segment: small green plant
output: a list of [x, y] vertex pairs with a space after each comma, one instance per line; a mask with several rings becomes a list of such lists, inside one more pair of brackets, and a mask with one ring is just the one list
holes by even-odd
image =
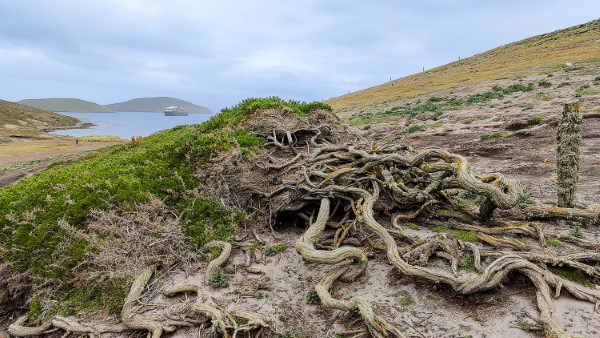
[[541, 92], [536, 94], [536, 99], [543, 101], [549, 101], [553, 98], [551, 94], [547, 93], [546, 93]]
[[412, 295], [407, 291], [405, 289], [394, 294], [395, 296], [399, 298], [398, 304], [402, 307], [408, 307], [412, 305], [416, 304], [416, 302]]
[[257, 290], [254, 294], [254, 298], [259, 299], [263, 299], [265, 296], [265, 292], [261, 290]]
[[534, 106], [530, 104], [529, 104], [523, 108], [522, 111], [525, 111], [534, 109]]
[[418, 124], [415, 124], [411, 125], [399, 133], [405, 135], [424, 130], [426, 129], [424, 125]]
[[532, 115], [529, 120], [532, 125], [536, 125], [540, 124], [543, 119], [544, 118], [540, 115]]
[[489, 140], [496, 139], [502, 136], [501, 133], [497, 132], [491, 132], [493, 133], [483, 134], [480, 137], [481, 140]]
[[472, 118], [467, 119], [462, 121], [463, 124], [468, 124], [466, 125], [471, 124], [474, 120]]
[[580, 226], [576, 225], [572, 227], [571, 227], [569, 231], [569, 234], [574, 237], [579, 238], [585, 238], [586, 236], [584, 232], [582, 231]]
[[432, 120], [437, 121], [439, 118], [440, 117], [444, 114], [442, 111], [437, 111], [433, 113], [431, 117]]
[[469, 325], [461, 323], [459, 323], [458, 326], [460, 329], [466, 332], [468, 332], [472, 330], [472, 327]]
[[596, 82], [600, 82], [600, 76], [596, 76], [593, 81]]
[[592, 286], [593, 284], [590, 276], [583, 273], [574, 269], [562, 266], [549, 267], [549, 270], [555, 274], [566, 279], [580, 284], [586, 286]]
[[408, 222], [404, 224], [406, 226], [411, 229], [415, 230], [419, 230], [420, 228], [420, 226], [415, 223], [412, 222]]
[[281, 252], [287, 248], [287, 246], [283, 244], [275, 244], [275, 245], [267, 247], [265, 250], [265, 255], [269, 256], [273, 256]]
[[558, 83], [557, 88], [558, 88], [567, 87], [565, 86], [569, 86], [572, 84], [569, 82], [563, 82], [559, 84]]
[[546, 241], [546, 245], [551, 247], [558, 248], [563, 248], [565, 247], [565, 243], [557, 239], [553, 238], [546, 238], [545, 243]]
[[503, 90], [504, 95], [505, 94], [509, 94], [517, 92], [528, 92], [533, 90], [534, 88], [534, 84], [529, 82], [527, 86], [526, 86], [520, 83], [516, 83], [514, 84], [509, 86]]
[[448, 231], [453, 225], [451, 222], [446, 222], [434, 226], [430, 229], [435, 232], [440, 233]]
[[466, 104], [483, 103], [495, 99], [501, 99], [505, 97], [501, 91], [491, 90], [493, 91], [486, 91], [488, 92], [474, 94], [470, 96], [466, 99]]
[[282, 338], [296, 338], [295, 334], [292, 330], [288, 329], [287, 329], [279, 336]]
[[283, 314], [279, 314], [278, 318], [279, 320], [279, 321], [283, 322], [287, 322], [288, 320], [288, 319], [287, 315]]
[[541, 330], [541, 327], [539, 325], [525, 321], [521, 320], [516, 324], [517, 328], [518, 328], [526, 332], [536, 331]]
[[548, 88], [552, 86], [552, 85], [549, 81], [543, 80], [542, 80], [538, 82], [538, 86], [544, 88]]
[[230, 276], [224, 272], [221, 268], [218, 268], [213, 274], [210, 279], [210, 286], [216, 289], [229, 287], [229, 284]]
[[320, 299], [317, 292], [315, 290], [311, 290], [307, 292], [306, 297], [306, 303], [309, 304], [318, 304], [320, 301]]
[[521, 209], [525, 209], [528, 206], [533, 203], [533, 194], [529, 191], [521, 188], [518, 199], [517, 208]]
[[475, 267], [475, 260], [473, 256], [465, 256], [463, 260], [462, 264], [459, 268], [459, 271], [469, 272], [471, 273], [482, 274], [482, 272], [478, 271]]

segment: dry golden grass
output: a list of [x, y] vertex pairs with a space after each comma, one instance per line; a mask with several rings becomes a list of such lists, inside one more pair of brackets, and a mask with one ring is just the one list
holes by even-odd
[[588, 23], [526, 39], [496, 48], [469, 58], [447, 64], [427, 71], [402, 78], [377, 86], [335, 98], [325, 101], [338, 112], [349, 110], [353, 108], [364, 107], [387, 101], [413, 97], [437, 91], [450, 89], [487, 81], [505, 78], [522, 76], [532, 73], [548, 72], [564, 66], [566, 61], [575, 63], [582, 62], [600, 62], [600, 20], [595, 20]]

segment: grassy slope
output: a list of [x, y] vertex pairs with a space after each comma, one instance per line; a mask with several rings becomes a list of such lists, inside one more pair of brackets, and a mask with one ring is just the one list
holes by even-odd
[[[93, 209], [105, 209], [117, 207], [127, 210], [135, 209], [135, 205], [147, 200], [150, 194], [161, 198], [175, 214], [180, 216], [182, 226], [192, 245], [200, 246], [210, 239], [231, 240], [235, 220], [240, 214], [222, 209], [219, 203], [206, 198], [194, 198], [191, 191], [201, 184], [193, 175], [198, 165], [209, 161], [219, 153], [238, 146], [242, 153], [248, 155], [265, 141], [243, 128], [230, 128], [244, 122], [256, 110], [290, 105], [298, 114], [305, 114], [313, 109], [326, 107], [320, 103], [285, 102], [277, 98], [249, 99], [230, 109], [226, 109], [200, 125], [182, 126], [151, 135], [137, 142], [119, 145], [71, 162], [57, 164], [15, 185], [0, 189], [0, 267], [5, 263], [13, 267], [13, 272], [32, 276], [33, 292], [40, 297], [30, 309], [34, 317], [46, 310], [59, 311], [65, 314], [71, 314], [91, 308], [108, 307], [109, 312], [118, 313], [129, 282], [119, 283], [107, 289], [97, 285], [77, 285], [77, 266], [85, 256], [95, 251], [83, 238], [75, 238], [59, 224], [64, 221], [78, 229], [86, 230], [86, 223]], [[43, 309], [41, 304], [52, 304], [63, 308]], [[207, 223], [212, 229], [211, 233], [204, 230]], [[43, 292], [48, 286], [52, 286], [52, 292]], [[53, 303], [47, 303], [51, 299], [58, 301]]]
[[21, 104], [46, 110], [56, 112], [112, 112], [111, 110], [96, 103], [74, 98], [47, 98], [45, 99], [31, 99], [23, 100], [19, 102]]
[[413, 97], [428, 93], [469, 85], [485, 81], [517, 76], [547, 70], [555, 69], [564, 65], [565, 61], [576, 62], [592, 61], [600, 63], [600, 44], [598, 40], [600, 33], [600, 19], [585, 24], [533, 37], [493, 49], [462, 60], [450, 63], [427, 71], [402, 78], [377, 86], [331, 99], [325, 102], [339, 112], [355, 108], [368, 106], [387, 101]]
[[164, 108], [171, 105], [180, 105], [191, 113], [212, 113], [212, 111], [205, 107], [196, 105], [186, 101], [175, 98], [165, 97], [155, 97], [153, 98], [139, 98], [123, 102], [106, 105], [107, 108], [113, 111], [134, 112], [163, 112]]
[[[80, 122], [76, 119], [60, 115], [36, 108], [11, 102], [0, 100], [0, 136], [10, 134], [27, 135], [33, 133], [37, 133], [42, 130], [74, 125]], [[8, 129], [5, 125], [12, 125]]]

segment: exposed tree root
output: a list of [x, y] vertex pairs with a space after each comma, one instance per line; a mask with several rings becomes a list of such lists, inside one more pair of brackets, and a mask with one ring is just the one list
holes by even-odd
[[151, 334], [151, 338], [160, 338], [164, 329], [163, 325], [159, 322], [142, 315], [136, 314], [135, 307], [137, 301], [141, 296], [148, 282], [157, 269], [157, 265], [152, 265], [145, 268], [142, 273], [138, 276], [132, 284], [130, 291], [126, 299], [121, 312], [121, 321], [128, 327], [132, 329], [141, 329], [148, 330]]
[[[477, 175], [464, 157], [436, 148], [415, 152], [407, 146], [366, 144], [339, 126], [329, 114], [315, 114], [303, 121], [283, 111], [259, 118], [250, 128], [264, 137], [266, 152], [251, 163], [262, 170], [251, 176], [228, 174], [227, 185], [240, 187], [231, 204], [253, 212], [264, 226], [272, 226], [276, 218], [283, 214], [296, 224], [306, 224], [305, 233], [296, 240], [295, 247], [305, 261], [332, 266], [314, 287], [324, 307], [345, 311], [357, 311], [371, 337], [406, 337], [403, 326], [391, 319], [383, 319], [364, 298], [357, 295], [341, 299], [332, 297], [332, 290], [341, 282], [354, 282], [362, 273], [369, 273], [368, 259], [374, 255], [383, 255], [400, 274], [447, 285], [460, 294], [471, 294], [498, 288], [514, 273], [526, 276], [535, 287], [540, 324], [546, 337], [570, 337], [554, 314], [554, 300], [564, 290], [577, 299], [599, 306], [600, 298], [581, 285], [554, 274], [552, 266], [564, 266], [592, 279], [600, 279], [598, 243], [575, 236], [546, 231], [539, 223], [523, 222], [524, 219], [562, 219], [589, 224], [598, 224], [598, 210], [533, 206], [521, 212], [502, 212], [509, 220], [494, 220], [495, 209], [509, 210], [517, 205], [521, 188], [516, 182], [499, 174]], [[187, 291], [196, 295], [190, 312], [209, 318], [213, 333], [225, 337], [234, 337], [242, 332], [255, 332], [268, 327], [267, 320], [257, 314], [238, 311], [225, 312], [202, 298], [202, 288], [196, 284], [165, 287], [161, 292], [168, 298]], [[138, 301], [157, 267], [151, 264], [133, 282], [121, 312], [121, 320], [129, 329], [146, 330], [155, 338], [178, 327], [195, 324], [190, 317], [177, 321], [144, 314]], [[103, 332], [57, 316], [39, 327], [25, 327], [26, 317], [20, 318], [8, 328], [11, 335], [20, 336], [39, 335], [53, 327], [94, 336]], [[203, 287], [209, 287], [214, 272], [228, 260], [232, 250], [231, 244], [215, 241], [205, 247], [221, 247], [221, 254], [207, 265]], [[425, 239], [412, 237], [403, 223], [410, 221], [429, 232]], [[557, 239], [570, 244], [570, 252], [565, 254], [545, 243]], [[440, 225], [440, 218], [448, 232], [432, 236], [427, 225]], [[477, 273], [460, 271], [468, 257]], [[456, 235], [456, 231], [471, 233], [470, 243]], [[247, 249], [246, 267], [250, 265], [252, 253]], [[197, 175], [222, 175], [207, 170]], [[211, 176], [217, 183], [227, 179]], [[444, 264], [430, 264], [435, 260], [440, 261]]]
[[[299, 211], [308, 224], [307, 231], [296, 241], [296, 248], [306, 261], [332, 265], [342, 264], [327, 273], [315, 288], [324, 306], [347, 311], [358, 310], [371, 335], [375, 337], [404, 336], [397, 326], [378, 317], [364, 299], [357, 297], [342, 300], [333, 298], [329, 291], [337, 279], [351, 281], [367, 269], [367, 249], [385, 250], [388, 259], [402, 274], [448, 285], [461, 294], [469, 294], [489, 290], [500, 286], [510, 273], [516, 272], [527, 276], [537, 289], [537, 301], [540, 312], [539, 321], [548, 337], [569, 337], [554, 316], [551, 287], [557, 297], [563, 288], [576, 298], [596, 304], [599, 298], [573, 283], [554, 274], [544, 265], [563, 265], [581, 271], [594, 278], [598, 277], [598, 269], [588, 262], [598, 262], [597, 254], [583, 252], [562, 256], [529, 252], [527, 245], [515, 239], [514, 235], [531, 237], [545, 247], [545, 239], [561, 237], [554, 234], [545, 234], [541, 227], [534, 223], [503, 223], [491, 220], [495, 209], [510, 209], [517, 205], [521, 188], [517, 183], [498, 174], [478, 176], [464, 157], [438, 149], [427, 149], [416, 154], [404, 146], [329, 146], [322, 142], [317, 150], [302, 146], [301, 138], [293, 133], [278, 132], [279, 137], [271, 136], [271, 142], [281, 151], [278, 163], [268, 169], [271, 175], [281, 175], [281, 185], [264, 195], [275, 212]], [[466, 243], [445, 235], [434, 236], [418, 242], [407, 235], [399, 224], [399, 220], [413, 220], [418, 223], [421, 216], [431, 214], [433, 208], [455, 209], [467, 200], [459, 200], [464, 192], [482, 198], [479, 210], [479, 220], [488, 222], [487, 226], [473, 222], [451, 223], [453, 228], [473, 231], [483, 244]], [[562, 218], [593, 224], [598, 220], [597, 212], [577, 209], [528, 208], [524, 214], [531, 219]], [[468, 256], [473, 257], [474, 265], [481, 275], [460, 273], [458, 269]], [[328, 225], [337, 229], [329, 247], [320, 245], [319, 240]], [[449, 270], [427, 265], [432, 257], [439, 257], [450, 262]], [[596, 245], [581, 239], [575, 240], [567, 236], [572, 244], [583, 247]], [[282, 145], [285, 139], [294, 141], [284, 145], [296, 148], [293, 152], [274, 143], [277, 138]], [[346, 244], [358, 238], [364, 248]], [[492, 251], [489, 246], [509, 249], [513, 251]], [[388, 228], [378, 218], [392, 225], [393, 229]], [[482, 258], [494, 259], [485, 265]], [[393, 217], [386, 218], [392, 210], [396, 212]], [[300, 175], [291, 175], [298, 170]], [[332, 203], [337, 206], [331, 211]]]
[[231, 244], [221, 241], [211, 241], [204, 246], [207, 248], [214, 247], [218, 247], [222, 250], [219, 256], [215, 259], [209, 262], [207, 269], [205, 273], [204, 283], [208, 286], [210, 285], [210, 281], [214, 273], [229, 257], [231, 253], [232, 248]]

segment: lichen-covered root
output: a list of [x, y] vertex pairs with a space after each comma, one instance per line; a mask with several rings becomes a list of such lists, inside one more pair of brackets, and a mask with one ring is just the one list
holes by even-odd
[[157, 269], [157, 265], [150, 265], [144, 269], [140, 275], [133, 282], [128, 295], [125, 300], [121, 313], [121, 321], [128, 327], [132, 329], [143, 329], [148, 330], [151, 334], [151, 338], [160, 338], [164, 329], [163, 325], [159, 322], [142, 315], [136, 314], [134, 306], [136, 302], [141, 296], [148, 282]]
[[211, 241], [205, 245], [205, 248], [218, 247], [222, 249], [220, 255], [215, 259], [210, 262], [209, 263], [205, 273], [204, 281], [205, 285], [209, 286], [212, 277], [214, 273], [229, 257], [233, 246], [229, 243], [221, 241]]

